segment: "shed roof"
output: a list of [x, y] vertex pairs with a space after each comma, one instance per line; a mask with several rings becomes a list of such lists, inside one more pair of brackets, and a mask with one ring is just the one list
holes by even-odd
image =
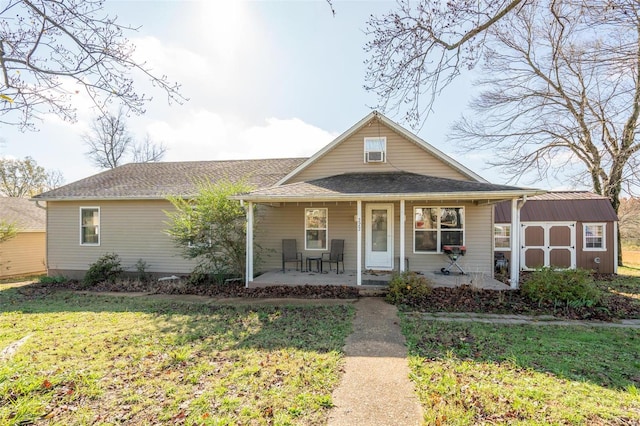
[[542, 191], [487, 183], [449, 179], [406, 172], [361, 172], [336, 175], [304, 182], [299, 182], [255, 190], [249, 193], [236, 196], [234, 198], [260, 202], [300, 200], [336, 200], [364, 198], [384, 198], [388, 197], [414, 199], [452, 198], [457, 199], [500, 199], [509, 198], [526, 194], [533, 195]]
[[[617, 216], [608, 198], [586, 191], [556, 191], [530, 197], [522, 207], [520, 216], [522, 222], [542, 222], [565, 221], [590, 222], [601, 222], [618, 221]], [[495, 223], [511, 223], [511, 207], [510, 202], [503, 202], [496, 205], [495, 212]]]
[[288, 173], [303, 162], [305, 158], [277, 159], [183, 162], [133, 163], [124, 165], [86, 178], [36, 196], [33, 199], [56, 201], [63, 200], [111, 200], [134, 199], [163, 199], [169, 196], [183, 196], [187, 197], [196, 195], [199, 182], [226, 179], [235, 182], [243, 180], [258, 188], [272, 186]]
[[45, 231], [46, 227], [46, 213], [45, 209], [37, 207], [35, 203], [24, 198], [10, 197], [0, 197], [0, 220], [16, 224], [20, 231]]

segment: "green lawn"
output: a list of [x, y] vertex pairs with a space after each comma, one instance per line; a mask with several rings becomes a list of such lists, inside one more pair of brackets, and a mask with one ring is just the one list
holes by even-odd
[[21, 289], [0, 284], [0, 352], [10, 344], [28, 336], [26, 342], [7, 360], [0, 362], [0, 424], [16, 424], [38, 422], [69, 425], [88, 424], [146, 424], [169, 423], [230, 425], [243, 424], [324, 424], [331, 404], [331, 392], [338, 382], [344, 340], [350, 331], [353, 306], [293, 307], [238, 307], [162, 302], [136, 298], [76, 295], [66, 292], [20, 294]]
[[402, 326], [410, 347], [410, 362], [412, 373], [424, 411], [427, 424], [467, 425], [484, 424], [572, 424], [581, 425], [604, 424], [639, 424], [640, 418], [640, 330], [617, 328], [503, 325], [431, 322], [422, 320], [419, 314], [402, 314]]

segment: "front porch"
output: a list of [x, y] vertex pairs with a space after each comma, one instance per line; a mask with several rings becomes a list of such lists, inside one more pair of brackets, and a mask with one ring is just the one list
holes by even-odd
[[[345, 273], [337, 274], [333, 271], [321, 273], [315, 272], [304, 272], [293, 270], [287, 270], [285, 274], [280, 270], [271, 270], [256, 277], [249, 283], [249, 287], [260, 287], [272, 285], [336, 285], [357, 286], [357, 274], [355, 270], [346, 270]], [[436, 287], [453, 287], [468, 284], [480, 289], [507, 290], [511, 287], [483, 273], [472, 273], [464, 275], [453, 274], [449, 276], [434, 272], [421, 272], [424, 276], [434, 282]], [[362, 276], [362, 282], [361, 289], [386, 287], [392, 276], [392, 272], [382, 271], [363, 271]]]

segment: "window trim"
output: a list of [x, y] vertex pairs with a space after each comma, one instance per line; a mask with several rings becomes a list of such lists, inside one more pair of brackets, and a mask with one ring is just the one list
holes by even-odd
[[[79, 242], [80, 246], [92, 246], [96, 247], [101, 245], [101, 210], [99, 206], [80, 206], [79, 209]], [[84, 226], [82, 221], [83, 217], [83, 210], [97, 210], [98, 214], [98, 222], [96, 226], [97, 228], [98, 242], [96, 243], [83, 242], [83, 232]]]
[[[329, 232], [329, 228], [328, 207], [309, 207], [304, 209], [304, 237], [305, 251], [328, 251]], [[326, 224], [326, 228], [307, 228], [307, 210], [324, 210], [325, 212]], [[325, 230], [325, 242], [324, 247], [316, 248], [308, 248], [307, 231], [310, 230]]]
[[[512, 227], [510, 223], [494, 223], [493, 241], [493, 245], [494, 251], [511, 251], [511, 236], [512, 238], [511, 229]], [[497, 236], [495, 233], [495, 227], [498, 227], [496, 226], [504, 227], [504, 228], [509, 230], [509, 235], [505, 237], [506, 236], [499, 235], [501, 236]], [[508, 239], [509, 245], [506, 247], [497, 247], [496, 244], [496, 237], [498, 237]]]
[[[582, 226], [583, 248], [583, 251], [607, 251], [606, 244], [606, 230], [607, 226], [606, 222], [591, 222], [589, 223], [583, 223]], [[602, 226], [602, 243], [601, 247], [587, 247], [587, 234], [586, 236], [588, 226]]]
[[[364, 137], [363, 148], [363, 162], [368, 164], [369, 163], [387, 163], [387, 140], [386, 136], [380, 136], [378, 137]], [[378, 161], [373, 162], [367, 161], [367, 156], [368, 152], [378, 152], [376, 151], [367, 149], [367, 141], [382, 141], [384, 146], [382, 151], [383, 153], [383, 160], [378, 162]]]
[[[462, 245], [466, 245], [466, 207], [463, 205], [450, 206], [452, 205], [443, 206], [413, 205], [413, 216], [412, 223], [413, 231], [412, 235], [413, 241], [413, 254], [443, 254], [442, 247], [442, 240], [441, 235], [442, 231], [441, 224], [441, 214], [437, 214], [437, 219], [435, 231], [436, 233], [436, 251], [420, 251], [416, 250], [416, 231], [427, 231], [424, 229], [420, 229], [416, 228], [416, 209], [438, 209], [439, 211], [443, 209], [456, 209], [454, 208], [462, 209], [463, 214], [463, 218], [462, 228], [458, 229], [450, 229], [455, 231], [456, 230], [462, 232]], [[431, 230], [432, 233], [435, 230]]]

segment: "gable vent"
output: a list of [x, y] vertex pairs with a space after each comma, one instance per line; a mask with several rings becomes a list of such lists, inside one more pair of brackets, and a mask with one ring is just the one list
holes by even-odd
[[367, 163], [380, 162], [384, 162], [384, 151], [369, 151], [367, 152], [366, 153], [366, 161]]

